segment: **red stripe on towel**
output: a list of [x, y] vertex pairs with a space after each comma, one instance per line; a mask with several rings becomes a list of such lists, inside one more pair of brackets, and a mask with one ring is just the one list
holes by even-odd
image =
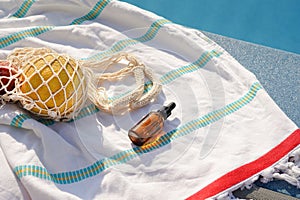
[[245, 180], [267, 168], [271, 166], [285, 156], [300, 144], [300, 129], [298, 129], [291, 134], [291, 135], [278, 145], [270, 151], [261, 157], [254, 161], [244, 165], [226, 174], [205, 187], [187, 199], [192, 200], [203, 200], [216, 195], [229, 188]]

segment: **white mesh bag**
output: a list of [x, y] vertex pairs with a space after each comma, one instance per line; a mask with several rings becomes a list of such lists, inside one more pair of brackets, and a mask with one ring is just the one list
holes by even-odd
[[[122, 114], [124, 111], [136, 109], [146, 105], [156, 98], [162, 88], [160, 83], [151, 70], [133, 56], [127, 53], [120, 53], [104, 59], [100, 61], [79, 61], [67, 55], [58, 53], [48, 48], [17, 48], [9, 55], [5, 61], [0, 61], [0, 65], [5, 73], [0, 73], [0, 99], [2, 103], [6, 101], [18, 101], [27, 110], [39, 116], [55, 120], [62, 120], [66, 121], [72, 119], [77, 116], [88, 98], [102, 111], [115, 114]], [[109, 81], [118, 81], [129, 75], [134, 75], [136, 83], [136, 89], [114, 100], [110, 100], [105, 89], [101, 84], [104, 80]], [[113, 65], [123, 62], [125, 67], [118, 71], [111, 73], [104, 73], [107, 68]], [[102, 68], [102, 73], [95, 73], [92, 68]], [[146, 77], [151, 83], [150, 90], [146, 83]]]
[[82, 108], [87, 98], [87, 88], [85, 76], [79, 62], [67, 55], [57, 53], [47, 48], [23, 48], [21, 49], [15, 49], [8, 57], [8, 61], [19, 68], [13, 95], [9, 91], [8, 96], [14, 101], [18, 100], [25, 109], [42, 117], [57, 120], [68, 120], [74, 118]]

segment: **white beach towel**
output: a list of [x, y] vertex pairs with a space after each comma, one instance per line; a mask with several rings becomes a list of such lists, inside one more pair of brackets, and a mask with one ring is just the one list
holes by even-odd
[[[153, 70], [162, 83], [163, 89], [157, 100], [144, 107], [121, 116], [115, 116], [102, 112], [89, 102], [85, 106], [77, 118], [69, 122], [56, 122], [49, 120], [37, 119], [16, 104], [5, 104], [0, 107], [0, 199], [183, 199], [230, 198], [230, 193], [236, 189], [250, 185], [261, 176], [266, 182], [274, 177], [283, 177], [291, 183], [299, 186], [299, 152], [300, 132], [296, 125], [282, 112], [268, 95], [254, 75], [243, 67], [225, 51], [199, 31], [181, 26], [149, 12], [120, 1], [100, 0], [65, 1], [51, 0], [47, 1], [21, 0], [9, 1], [0, 1], [0, 59], [5, 59], [15, 47], [48, 47], [58, 52], [68, 54], [77, 59], [88, 60], [98, 60], [122, 51], [131, 53]], [[143, 147], [136, 147], [130, 141], [127, 135], [128, 130], [147, 113], [170, 102], [178, 104], [165, 124], [164, 130], [166, 134], [154, 143]], [[129, 78], [126, 83], [109, 86], [109, 97], [114, 98], [134, 88], [133, 81]]]

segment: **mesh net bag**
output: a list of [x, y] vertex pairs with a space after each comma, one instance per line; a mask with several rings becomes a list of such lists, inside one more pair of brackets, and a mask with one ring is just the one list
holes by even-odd
[[86, 82], [84, 72], [81, 68], [79, 62], [67, 55], [59, 54], [47, 48], [24, 48], [15, 50], [8, 56], [8, 60], [19, 69], [17, 74], [18, 78], [15, 81], [15, 89], [12, 91], [8, 91], [7, 96], [14, 101], [18, 100], [25, 109], [42, 117], [57, 120], [66, 120], [71, 119], [77, 115], [85, 103], [87, 90]]
[[[58, 53], [48, 48], [17, 48], [7, 58], [7, 60], [0, 61], [0, 99], [3, 103], [7, 101], [20, 102], [24, 109], [44, 118], [52, 119], [57, 121], [62, 120], [66, 121], [72, 119], [77, 116], [88, 98], [102, 111], [115, 114], [120, 114], [127, 110], [137, 109], [148, 104], [160, 93], [162, 86], [151, 70], [133, 56], [127, 53], [120, 53], [104, 59], [100, 61], [79, 61], [67, 55]], [[135, 76], [136, 85], [135, 89], [113, 100], [110, 100], [105, 89], [101, 84], [104, 81], [118, 81], [129, 75]], [[125, 67], [116, 72], [108, 73], [103, 72], [109, 67], [122, 62]], [[92, 69], [97, 68], [103, 69], [101, 73], [97, 73]], [[151, 88], [145, 83], [146, 78], [151, 82]]]

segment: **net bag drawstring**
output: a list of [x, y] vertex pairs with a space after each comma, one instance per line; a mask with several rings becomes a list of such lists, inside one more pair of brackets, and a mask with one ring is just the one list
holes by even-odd
[[[113, 113], [119, 113], [125, 110], [130, 109], [136, 109], [146, 105], [152, 101], [160, 92], [162, 87], [159, 80], [155, 77], [151, 69], [147, 68], [144, 64], [137, 60], [133, 55], [124, 52], [108, 57], [99, 63], [100, 62], [85, 62], [82, 66], [89, 66], [92, 68], [96, 67], [99, 68], [107, 68], [122, 61], [128, 61], [124, 68], [112, 73], [101, 73], [95, 74], [90, 71], [88, 80], [91, 80], [88, 84], [89, 88], [89, 92], [88, 94], [91, 101], [100, 109], [106, 112]], [[116, 81], [122, 79], [129, 75], [133, 75], [135, 79], [136, 84], [136, 88], [125, 95], [118, 98], [111, 102], [108, 97], [105, 87], [95, 87], [95, 82], [110, 81]], [[148, 78], [152, 85], [151, 89], [147, 92], [144, 92], [145, 88], [145, 78]]]

